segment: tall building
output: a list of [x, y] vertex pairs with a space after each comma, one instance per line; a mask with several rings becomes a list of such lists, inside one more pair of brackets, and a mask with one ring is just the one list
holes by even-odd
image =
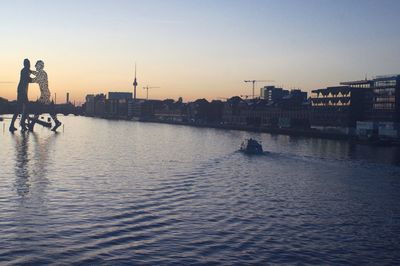
[[372, 119], [375, 120], [385, 121], [400, 122], [400, 75], [393, 75], [391, 76], [381, 76], [374, 79], [373, 88], [374, 95], [373, 102], [373, 109], [371, 115]]
[[366, 89], [370, 91], [370, 100], [369, 104], [366, 108], [367, 115], [366, 119], [377, 122], [400, 122], [400, 75], [387, 75], [383, 76], [378, 76], [371, 80], [354, 81], [344, 82], [340, 83], [343, 85], [346, 85], [352, 88], [361, 88]]

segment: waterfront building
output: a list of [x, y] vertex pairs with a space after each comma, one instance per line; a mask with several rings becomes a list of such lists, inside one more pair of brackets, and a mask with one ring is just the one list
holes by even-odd
[[93, 116], [94, 114], [95, 106], [94, 95], [92, 94], [88, 94], [90, 95], [86, 95], [85, 108], [85, 114], [89, 116]]
[[244, 113], [249, 107], [247, 102], [240, 97], [238, 96], [234, 96], [223, 103], [222, 120], [223, 123], [229, 125], [246, 125], [246, 117]]
[[133, 96], [131, 92], [109, 92], [108, 95], [108, 99], [111, 100], [131, 100]]
[[204, 124], [208, 122], [209, 105], [209, 103], [206, 99], [202, 98], [204, 99], [198, 99], [188, 104], [188, 115], [190, 120], [195, 123], [200, 124]]
[[108, 100], [105, 94], [101, 94], [93, 95], [95, 94], [90, 94], [86, 96], [86, 101], [84, 105], [85, 106], [84, 110], [86, 115], [91, 116], [102, 117], [109, 118], [124, 119], [128, 118], [128, 104], [132, 99], [132, 93], [118, 92], [108, 92]]
[[161, 105], [162, 107], [162, 101], [160, 100], [149, 100], [137, 99], [128, 102], [128, 106], [129, 114], [132, 115], [128, 117], [131, 119], [154, 119], [155, 110], [159, 110]]
[[86, 96], [85, 110], [85, 114], [89, 116], [104, 117], [105, 113], [105, 104], [106, 98], [105, 94], [98, 94], [96, 95], [90, 94]]
[[244, 115], [246, 116], [246, 120], [248, 125], [265, 127], [270, 128], [309, 128], [309, 109], [307, 104], [300, 99], [295, 96], [293, 97], [289, 94], [279, 101], [271, 104], [267, 101], [263, 100], [258, 101], [252, 104], [248, 110], [244, 111]]
[[371, 98], [370, 106], [368, 106], [367, 111], [368, 115], [367, 119], [372, 121], [379, 122], [400, 122], [400, 75], [387, 75], [383, 76], [378, 76], [371, 80], [342, 82], [341, 84], [349, 86], [352, 88], [361, 88], [368, 89], [371, 93]]
[[156, 121], [185, 122], [208, 125], [227, 125], [235, 127], [275, 128], [307, 129], [311, 127], [334, 133], [352, 135], [363, 135], [387, 138], [398, 138], [400, 130], [399, 124], [400, 84], [399, 80], [400, 75], [391, 75], [389, 76], [380, 76], [370, 80], [363, 80], [342, 82], [340, 86], [336, 86], [313, 90], [309, 100], [307, 93], [297, 89], [289, 91], [271, 86], [264, 87], [263, 99], [261, 98], [246, 100], [238, 96], [233, 97], [224, 102], [218, 100], [209, 102], [205, 99], [201, 99], [188, 103], [183, 103], [181, 99], [176, 102], [172, 99], [161, 100], [133, 100], [132, 93], [118, 92], [109, 92], [107, 100], [104, 94], [92, 95], [87, 95], [85, 106], [86, 115], [110, 118], [137, 119]]
[[109, 118], [122, 119], [126, 119], [130, 117], [131, 117], [129, 111], [129, 102], [132, 101], [132, 93], [128, 92], [109, 92], [108, 94], [108, 98], [106, 101], [106, 113], [105, 115]]
[[307, 101], [308, 93], [299, 89], [294, 89], [290, 91], [289, 95], [289, 99], [293, 100], [294, 102], [294, 104], [302, 104]]
[[122, 119], [127, 119], [128, 117], [128, 100], [124, 99], [106, 99], [105, 104], [106, 102], [105, 106], [106, 110], [105, 115], [107, 118]]
[[160, 121], [177, 122], [185, 122], [187, 121], [187, 117], [179, 110], [155, 110], [154, 117], [156, 119]]
[[309, 128], [309, 112], [307, 108], [291, 109], [285, 109], [275, 106], [270, 106], [260, 105], [255, 108], [243, 111], [243, 115], [246, 121], [246, 125], [259, 127], [272, 128]]
[[400, 75], [393, 75], [391, 76], [379, 76], [374, 80], [373, 87], [374, 96], [373, 103], [373, 109], [371, 115], [373, 120], [385, 121], [390, 122], [400, 122]]
[[264, 99], [268, 101], [269, 102], [276, 102], [280, 100], [284, 97], [288, 95], [289, 95], [289, 91], [281, 88], [278, 88], [274, 86], [263, 86], [265, 87], [261, 88], [260, 95], [261, 99]]
[[177, 100], [179, 101], [175, 101], [172, 99], [167, 99], [162, 101], [162, 105], [158, 108], [154, 110], [154, 117], [155, 119], [160, 121], [177, 122], [181, 123], [182, 122], [188, 122], [189, 120], [188, 118], [187, 105], [183, 103], [182, 97]]
[[[274, 103], [263, 99], [248, 101], [250, 102], [245, 101], [239, 97], [233, 97], [224, 103], [223, 118], [223, 123], [231, 125], [240, 126], [262, 127], [269, 128], [309, 128], [309, 116], [308, 105], [304, 103], [302, 99], [300, 102], [297, 96], [292, 97], [290, 94]], [[305, 94], [299, 94], [303, 97]]]
[[304, 106], [309, 104], [307, 101], [307, 92], [304, 92], [299, 89], [295, 89], [288, 92], [290, 93], [286, 95], [282, 98], [273, 102], [268, 102], [270, 106], [271, 105], [284, 109], [296, 109], [303, 108]]
[[[361, 88], [367, 91], [365, 100], [366, 104], [364, 107], [365, 116], [363, 117], [364, 123], [357, 123], [357, 135], [372, 136], [387, 138], [398, 138], [400, 130], [399, 121], [400, 123], [400, 75], [386, 75], [384, 76], [378, 76], [371, 80], [367, 80], [342, 82], [341, 85], [346, 85], [352, 88]], [[364, 128], [368, 128], [368, 130], [364, 130]]]
[[104, 94], [97, 94], [99, 95], [95, 95], [95, 116], [100, 117], [104, 117], [106, 109], [105, 110], [106, 99], [106, 95]]
[[142, 113], [142, 105], [145, 100], [141, 99], [135, 99], [128, 102], [128, 117], [131, 119], [138, 119], [141, 117]]
[[353, 134], [357, 121], [364, 121], [366, 116], [366, 111], [370, 108], [371, 98], [371, 90], [365, 83], [354, 86], [342, 86], [330, 87], [323, 89], [312, 90], [311, 104], [310, 123], [314, 127], [326, 130], [327, 129], [338, 131], [347, 134]]

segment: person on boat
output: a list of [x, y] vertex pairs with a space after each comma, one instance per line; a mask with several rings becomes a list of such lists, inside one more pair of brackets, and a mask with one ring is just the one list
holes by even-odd
[[[53, 126], [52, 131], [56, 131], [61, 124], [61, 123], [57, 118], [55, 111], [54, 104], [50, 99], [51, 94], [48, 85], [48, 78], [47, 74], [44, 70], [44, 63], [42, 60], [38, 60], [35, 65], [36, 71], [32, 71], [32, 74], [36, 76], [31, 81], [35, 83], [38, 83], [41, 93], [40, 97], [37, 102], [39, 104], [39, 108], [48, 110], [51, 117], [55, 123], [54, 128]], [[40, 114], [37, 112], [29, 125], [29, 131], [33, 131], [34, 126], [39, 117]]]

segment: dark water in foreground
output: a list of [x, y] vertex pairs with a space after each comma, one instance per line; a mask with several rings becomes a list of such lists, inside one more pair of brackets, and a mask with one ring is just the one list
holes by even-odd
[[[0, 264], [118, 264], [264, 264], [268, 263], [357, 264], [400, 264], [400, 150], [395, 148], [381, 148], [350, 144], [345, 142], [251, 133], [134, 122], [112, 121], [79, 117], [61, 117], [66, 125], [64, 133], [53, 134], [39, 126], [34, 134], [0, 132]], [[262, 139], [264, 147], [271, 153], [260, 157], [249, 157], [237, 152], [241, 140], [250, 136]]]

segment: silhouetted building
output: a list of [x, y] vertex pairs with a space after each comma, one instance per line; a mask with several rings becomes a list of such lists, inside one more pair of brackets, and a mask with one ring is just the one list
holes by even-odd
[[329, 128], [338, 130], [343, 133], [350, 134], [356, 126], [356, 121], [363, 121], [366, 117], [367, 110], [370, 108], [371, 100], [371, 89], [365, 84], [358, 84], [357, 87], [347, 86], [343, 86], [329, 87], [325, 89], [312, 90], [313, 95], [311, 98], [311, 114], [310, 121], [312, 126], [318, 127]]
[[103, 94], [99, 94], [95, 95], [91, 94], [86, 96], [85, 111], [86, 115], [90, 116], [103, 117], [105, 116], [105, 106], [106, 96]]
[[308, 128], [310, 124], [309, 121], [309, 109], [307, 104], [304, 104], [303, 98], [298, 96], [303, 94], [295, 95], [288, 94], [276, 102], [270, 102], [267, 100], [258, 100], [252, 101], [248, 108], [242, 112], [246, 117], [246, 121], [247, 125], [259, 127], [280, 128]]
[[161, 109], [162, 104], [163, 106], [163, 101], [159, 100], [149, 100], [137, 99], [128, 102], [129, 118], [132, 119], [137, 120], [135, 119], [144, 120], [151, 120], [155, 118], [155, 111]]
[[286, 95], [282, 98], [273, 102], [268, 102], [268, 105], [272, 105], [284, 109], [289, 110], [303, 108], [304, 106], [309, 104], [307, 101], [307, 92], [304, 92], [298, 89], [293, 89], [295, 90], [292, 90]]
[[261, 91], [261, 98], [245, 100], [237, 96], [231, 98], [224, 102], [215, 100], [210, 102], [205, 99], [199, 99], [193, 102], [183, 103], [181, 97], [177, 102], [172, 99], [161, 100], [148, 100], [132, 99], [132, 92], [109, 92], [107, 100], [103, 94], [93, 95], [87, 95], [85, 105], [86, 115], [110, 118], [134, 119], [151, 121], [182, 122], [207, 125], [229, 125], [229, 127], [274, 128], [295, 128], [303, 130], [311, 127], [343, 134], [361, 134], [383, 136], [393, 138], [398, 138], [400, 130], [399, 124], [400, 100], [400, 75], [391, 75], [389, 76], [380, 76], [372, 80], [366, 80], [342, 82], [341, 86], [337, 86], [313, 90], [311, 98], [307, 98], [307, 92], [296, 89], [290, 91], [272, 86], [265, 86]]
[[162, 105], [158, 108], [154, 110], [154, 118], [161, 121], [180, 122], [186, 122], [188, 121], [187, 106], [187, 105], [183, 103], [182, 98], [179, 98], [176, 102], [172, 99], [167, 99], [162, 101]]
[[350, 86], [351, 87], [356, 87], [363, 88], [371, 90], [371, 103], [368, 110], [366, 110], [368, 115], [366, 119], [369, 120], [378, 122], [400, 122], [400, 75], [387, 75], [385, 76], [378, 76], [374, 79], [370, 80], [358, 81], [342, 82], [341, 84]]
[[135, 99], [128, 102], [128, 114], [129, 118], [134, 119], [138, 119], [141, 117], [142, 113], [142, 105], [145, 100], [141, 99]]
[[134, 95], [130, 92], [109, 92], [108, 95], [108, 99], [111, 100], [131, 100], [133, 96]]
[[85, 111], [86, 115], [90, 116], [94, 116], [95, 109], [95, 105], [94, 96], [93, 94], [88, 94], [90, 95], [86, 95], [85, 107]]
[[262, 88], [261, 87], [260, 96], [261, 94], [261, 99], [264, 99], [268, 101], [269, 102], [276, 102], [280, 100], [285, 96], [289, 95], [289, 91], [281, 88], [278, 88], [274, 86], [266, 86]]
[[344, 82], [340, 83], [355, 88], [362, 88], [368, 91], [368, 104], [364, 106], [365, 115], [363, 120], [357, 122], [357, 134], [369, 138], [398, 138], [400, 130], [400, 75], [387, 75], [383, 76], [378, 76], [371, 80], [367, 80]]
[[224, 124], [233, 125], [246, 125], [246, 117], [244, 113], [249, 107], [247, 102], [240, 97], [239, 96], [235, 96], [228, 99], [225, 103], [224, 101], [223, 106], [222, 119]]
[[95, 116], [102, 117], [104, 117], [106, 109], [105, 110], [106, 96], [103, 94], [99, 94], [95, 96]]
[[301, 104], [307, 101], [307, 92], [302, 91], [299, 89], [294, 89], [290, 91], [289, 95], [291, 99], [295, 104], [299, 103]]
[[191, 121], [197, 123], [202, 124], [207, 123], [208, 111], [209, 103], [206, 99], [202, 98], [204, 99], [197, 99], [196, 101], [189, 103], [189, 117]]

